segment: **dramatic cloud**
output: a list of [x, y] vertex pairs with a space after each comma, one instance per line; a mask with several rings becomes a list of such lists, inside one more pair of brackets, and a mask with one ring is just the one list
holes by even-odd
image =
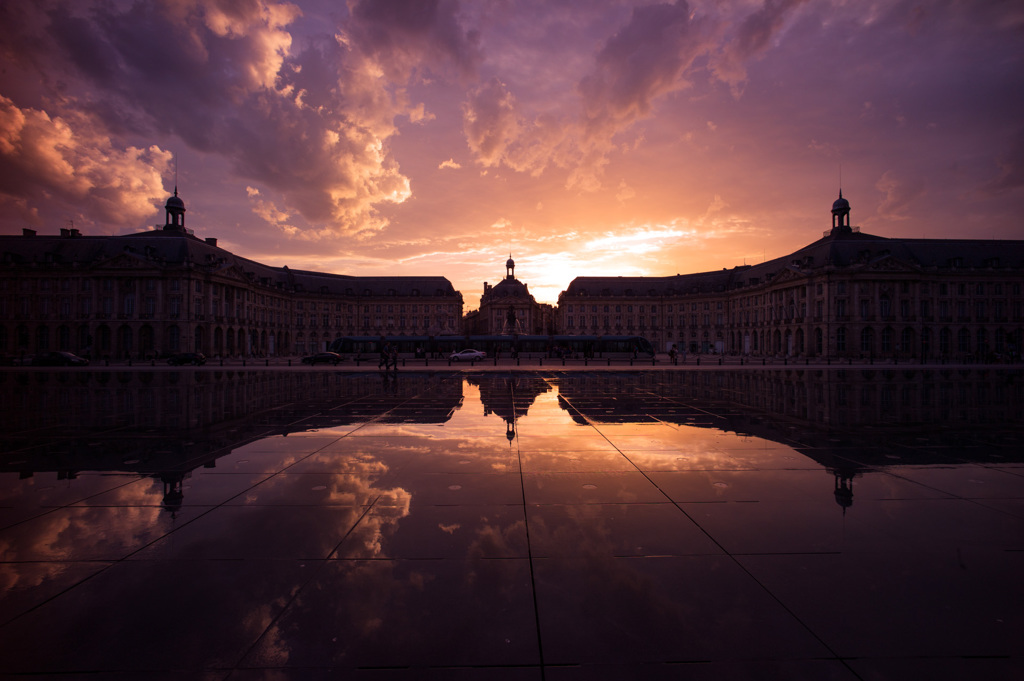
[[158, 201], [164, 198], [161, 176], [170, 160], [170, 154], [154, 146], [147, 149], [132, 147], [117, 149], [102, 131], [103, 127], [86, 115], [69, 111], [69, 118], [51, 117], [45, 112], [32, 109], [20, 109], [9, 99], [0, 95], [0, 159], [4, 180], [0, 190], [0, 201], [32, 225], [40, 225], [39, 208], [46, 203], [58, 206], [64, 213], [60, 225], [77, 220], [79, 226], [89, 225], [97, 231], [109, 231], [110, 225], [138, 223], [153, 212]]
[[953, 0], [852, 3], [845, 0], [613, 0], [585, 4], [568, 0], [42, 0], [0, 4], [0, 206], [0, 230], [16, 234], [26, 225], [55, 229], [71, 220], [93, 233], [132, 232], [162, 221], [162, 204], [177, 182], [193, 229], [213, 235], [237, 253], [273, 264], [358, 274], [406, 273], [449, 276], [472, 308], [483, 283], [501, 276], [511, 247], [521, 279], [549, 303], [578, 274], [664, 274], [717, 269], [790, 252], [821, 236], [841, 179], [856, 222], [866, 232], [889, 236], [899, 230], [932, 237], [1017, 237], [1024, 200], [1024, 14], [1014, 3]]

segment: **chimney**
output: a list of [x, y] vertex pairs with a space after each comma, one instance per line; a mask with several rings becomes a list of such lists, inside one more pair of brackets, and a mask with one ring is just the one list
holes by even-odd
[[205, 239], [205, 242], [210, 245], [216, 247], [217, 245], [217, 238], [216, 238], [209, 237]]
[[23, 237], [35, 237], [36, 235], [36, 230], [29, 228], [23, 228]]
[[68, 228], [60, 228], [60, 234], [61, 238], [70, 238], [70, 229]]

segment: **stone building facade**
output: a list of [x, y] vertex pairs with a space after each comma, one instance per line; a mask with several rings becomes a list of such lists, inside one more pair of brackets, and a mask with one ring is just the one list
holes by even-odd
[[0, 236], [0, 356], [14, 357], [52, 350], [67, 350], [96, 358], [151, 358], [182, 351], [197, 351], [220, 357], [269, 357], [299, 355], [325, 349], [338, 336], [435, 335], [461, 332], [463, 299], [446, 278], [437, 276], [355, 277], [271, 267], [236, 255], [218, 247], [216, 238], [201, 239], [185, 228], [185, 205], [176, 192], [167, 202], [164, 228], [122, 236], [86, 236], [73, 229], [62, 229], [59, 235], [40, 235], [26, 228], [21, 236]]
[[681, 352], [783, 357], [982, 359], [1019, 357], [1024, 337], [1024, 241], [893, 239], [861, 233], [850, 225], [850, 204], [841, 194], [832, 207], [832, 227], [823, 237], [792, 254], [757, 265], [667, 277], [577, 277], [558, 298], [558, 334], [635, 334], [645, 336], [662, 352], [675, 345]]
[[493, 286], [485, 282], [479, 310], [467, 314], [465, 327], [468, 334], [483, 335], [549, 335], [553, 333], [554, 307], [546, 304], [538, 303], [529, 291], [528, 286], [515, 277], [515, 263], [511, 256], [505, 263], [506, 275], [503, 280]]

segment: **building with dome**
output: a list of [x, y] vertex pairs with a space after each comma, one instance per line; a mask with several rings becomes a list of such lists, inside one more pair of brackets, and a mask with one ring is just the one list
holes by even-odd
[[162, 228], [121, 236], [87, 236], [75, 229], [61, 229], [59, 235], [41, 235], [27, 227], [20, 236], [0, 236], [0, 357], [15, 357], [53, 350], [66, 350], [94, 358], [147, 359], [184, 351], [198, 351], [213, 357], [271, 357], [301, 355], [323, 350], [339, 336], [434, 335], [461, 333], [463, 298], [446, 278], [438, 276], [361, 277], [304, 271], [261, 264], [220, 248], [215, 238], [200, 239], [185, 227], [186, 206], [176, 190], [165, 203], [166, 219]]
[[506, 276], [497, 284], [492, 286], [484, 281], [479, 310], [468, 313], [465, 321], [466, 333], [476, 335], [548, 335], [553, 333], [552, 324], [554, 313], [553, 306], [537, 302], [528, 290], [528, 286], [515, 277], [515, 263], [510, 254], [505, 264]]
[[757, 357], [962, 360], [1019, 357], [1024, 339], [1024, 240], [896, 239], [864, 234], [850, 224], [851, 205], [841, 192], [832, 206], [832, 227], [818, 240], [789, 255], [756, 265], [738, 266], [717, 271], [662, 277], [577, 277], [559, 296], [557, 319], [560, 335], [644, 335], [663, 353], [674, 346], [681, 352], [727, 354]]

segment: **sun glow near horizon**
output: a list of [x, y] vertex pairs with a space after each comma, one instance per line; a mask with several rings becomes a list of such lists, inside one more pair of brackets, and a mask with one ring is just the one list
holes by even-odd
[[[576, 276], [657, 276], [717, 270], [791, 252], [821, 237], [838, 187], [838, 165], [858, 223], [878, 235], [1015, 238], [1024, 204], [1020, 121], [1024, 119], [1024, 53], [1018, 36], [1024, 21], [1014, 5], [954, 4], [922, 9], [917, 0], [895, 0], [865, 16], [859, 4], [835, 0], [801, 3], [694, 0], [652, 4], [647, 0], [551, 7], [511, 0], [499, 9], [478, 0], [436, 4], [428, 11], [397, 15], [368, 0], [330, 6], [310, 0], [252, 0], [226, 14], [207, 0], [196, 0], [197, 12], [166, 12], [163, 3], [75, 2], [73, 34], [90, 50], [68, 40], [70, 19], [47, 0], [10, 12], [0, 48], [21, 56], [0, 74], [0, 147], [0, 233], [18, 234], [24, 226], [54, 230], [71, 222], [84, 234], [122, 234], [151, 228], [176, 185], [188, 207], [188, 227], [241, 255], [268, 264], [358, 276], [445, 275], [472, 306], [487, 282], [499, 281], [509, 251], [517, 261], [517, 275], [541, 302], [552, 303]], [[166, 44], [168, 50], [139, 57], [138, 44]], [[168, 92], [183, 106], [166, 107]]]

